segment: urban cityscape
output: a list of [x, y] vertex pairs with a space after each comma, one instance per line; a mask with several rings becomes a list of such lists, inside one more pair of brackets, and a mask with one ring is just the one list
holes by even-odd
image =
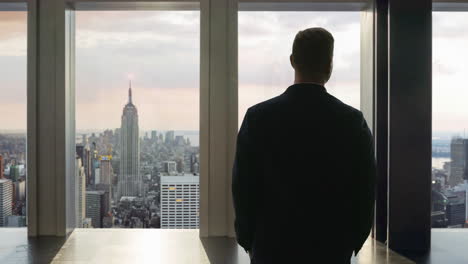
[[[77, 133], [74, 184], [75, 189], [76, 227], [81, 228], [151, 228], [196, 229], [199, 225], [199, 146], [192, 145], [191, 138], [198, 137], [198, 131], [161, 131], [153, 130], [140, 133], [137, 108], [132, 99], [131, 83], [128, 92], [128, 101], [122, 112], [120, 128], [108, 129], [99, 133]], [[24, 134], [0, 134], [0, 227], [17, 227], [26, 226], [26, 139]]]
[[[199, 146], [192, 144], [191, 139], [198, 137], [198, 131], [162, 131], [153, 130], [141, 132], [139, 128], [137, 107], [132, 100], [131, 83], [128, 92], [128, 101], [123, 108], [120, 127], [92, 133], [77, 133], [74, 183], [76, 194], [76, 226], [82, 228], [198, 228], [199, 222]], [[432, 227], [437, 228], [461, 228], [468, 227], [468, 138], [453, 135], [445, 138], [434, 137], [432, 143]], [[27, 178], [26, 161], [26, 133], [0, 133], [0, 227], [19, 227], [26, 226], [26, 182]]]
[[468, 198], [467, 194], [468, 190], [468, 138], [458, 136], [454, 136], [449, 140], [437, 139], [433, 139], [432, 150], [433, 167], [432, 168], [432, 209], [431, 220], [433, 228], [463, 228], [468, 227], [467, 202]]

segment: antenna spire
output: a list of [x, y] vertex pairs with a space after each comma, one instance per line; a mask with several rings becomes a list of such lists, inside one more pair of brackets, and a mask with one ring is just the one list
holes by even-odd
[[131, 105], [132, 101], [132, 95], [131, 84], [131, 80], [129, 80], [129, 102]]

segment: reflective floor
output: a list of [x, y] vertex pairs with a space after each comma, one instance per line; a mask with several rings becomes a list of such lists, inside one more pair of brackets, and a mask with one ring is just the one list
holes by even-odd
[[[76, 229], [67, 240], [56, 238], [26, 239], [26, 229], [0, 229], [0, 263], [96, 263], [125, 263], [204, 264], [248, 264], [249, 260], [244, 251], [238, 247], [233, 239], [221, 238], [200, 239], [197, 231], [190, 230], [126, 229]], [[379, 243], [368, 240], [357, 258], [353, 258], [351, 263], [378, 263], [386, 264], [415, 263], [388, 250]]]
[[446, 228], [440, 229], [434, 228], [431, 233], [431, 251], [427, 254], [403, 253], [418, 263], [425, 264], [464, 264], [468, 264], [468, 229], [464, 228]]

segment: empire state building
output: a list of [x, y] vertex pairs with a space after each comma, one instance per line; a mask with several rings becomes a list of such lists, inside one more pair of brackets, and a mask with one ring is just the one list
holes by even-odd
[[140, 157], [139, 132], [137, 108], [132, 101], [132, 95], [131, 82], [128, 93], [128, 102], [124, 107], [121, 119], [120, 150], [120, 169], [118, 185], [118, 197], [127, 196], [137, 196], [142, 195], [142, 180], [139, 169]]

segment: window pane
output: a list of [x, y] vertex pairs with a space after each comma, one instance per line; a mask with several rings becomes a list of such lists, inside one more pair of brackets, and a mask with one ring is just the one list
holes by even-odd
[[26, 144], [27, 108], [26, 104], [27, 78], [27, 58], [26, 54], [27, 50], [27, 16], [26, 12], [1, 11], [0, 14], [0, 67], [2, 70], [0, 77], [1, 86], [0, 87], [0, 164], [0, 227], [22, 227], [26, 226], [26, 181], [27, 177], [26, 168]]
[[[77, 169], [77, 177], [80, 188], [78, 202], [77, 224], [81, 227], [150, 228], [198, 228], [198, 206], [191, 206], [190, 198], [198, 194], [199, 170], [199, 11], [81, 11], [76, 13], [76, 65]], [[178, 207], [161, 207], [161, 202], [175, 204]], [[174, 219], [169, 215], [177, 215]]]
[[292, 51], [293, 40], [298, 31], [311, 27], [323, 27], [330, 31], [335, 38], [334, 69], [331, 79], [326, 85], [327, 91], [349, 105], [359, 109], [360, 99], [360, 12], [251, 12], [239, 12], [239, 124], [241, 123], [247, 109], [255, 104], [279, 95], [285, 91], [294, 82], [294, 72], [290, 64], [289, 57]]
[[464, 52], [468, 44], [468, 38], [464, 33], [468, 23], [468, 13], [456, 12], [434, 12], [433, 17], [433, 122], [432, 157], [432, 227], [464, 227], [466, 223], [466, 191], [468, 186], [466, 182], [467, 177], [468, 141], [465, 133], [468, 123], [468, 110], [466, 103], [468, 96], [468, 91], [465, 86], [468, 70], [465, 66], [468, 56], [468, 52]]

